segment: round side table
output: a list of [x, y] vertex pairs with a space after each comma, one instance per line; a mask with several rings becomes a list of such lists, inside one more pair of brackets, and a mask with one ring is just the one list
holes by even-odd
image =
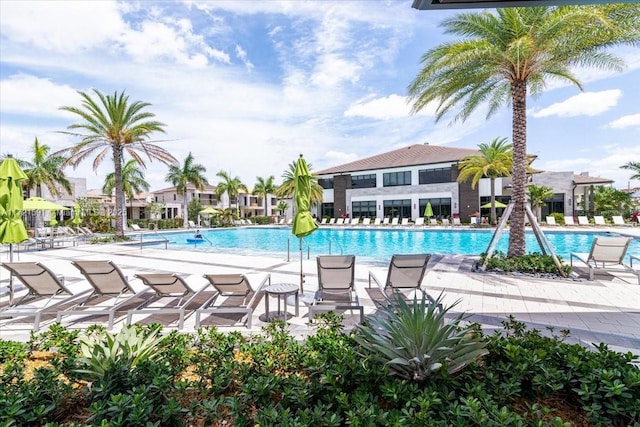
[[[295, 316], [299, 316], [299, 287], [297, 284], [287, 283], [277, 283], [264, 287], [263, 289], [265, 293], [265, 318], [268, 323], [271, 319], [269, 308], [269, 300], [271, 296], [277, 297], [278, 307], [277, 316], [284, 315], [284, 321], [286, 322], [288, 313], [287, 312], [287, 296], [294, 295], [295, 297]], [[284, 299], [284, 312], [281, 311], [281, 300]]]

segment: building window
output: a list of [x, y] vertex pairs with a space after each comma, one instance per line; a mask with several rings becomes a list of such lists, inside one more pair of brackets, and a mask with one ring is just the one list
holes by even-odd
[[446, 168], [429, 169], [419, 170], [419, 184], [426, 184], [441, 183], [452, 182], [451, 166]]
[[383, 187], [394, 186], [398, 186], [411, 185], [411, 171], [402, 171], [404, 172], [399, 172], [383, 173]]
[[278, 202], [279, 201], [275, 198], [271, 198], [271, 206], [277, 206]]
[[321, 208], [321, 217], [326, 217], [333, 218], [334, 216], [334, 204], [332, 203], [322, 203]]
[[177, 197], [177, 195], [175, 194], [173, 194], [173, 200], [175, 201]]
[[448, 218], [452, 215], [451, 204], [451, 198], [430, 198], [426, 199], [419, 199], [419, 216], [424, 216], [425, 209], [427, 205], [427, 202], [431, 202], [431, 204], [434, 218]]
[[385, 200], [383, 203], [384, 210], [383, 212], [385, 217], [390, 217], [411, 218], [411, 199], [403, 199], [401, 200]]
[[356, 201], [352, 202], [352, 218], [376, 218], [376, 201], [374, 200], [372, 201]]
[[327, 178], [325, 179], [318, 179], [318, 184], [324, 189], [330, 189], [334, 188], [333, 178]]
[[360, 188], [375, 188], [377, 184], [376, 179], [376, 174], [368, 174], [366, 175], [359, 175], [351, 176], [351, 188], [355, 189]]

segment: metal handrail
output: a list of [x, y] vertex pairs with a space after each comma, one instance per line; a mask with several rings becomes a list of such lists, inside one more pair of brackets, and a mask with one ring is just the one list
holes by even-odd
[[[329, 241], [329, 255], [333, 254], [332, 253], [332, 245], [333, 239], [330, 238]], [[337, 244], [340, 249], [340, 255], [343, 255], [343, 249], [339, 242], [336, 241], [335, 243]]]
[[[164, 241], [165, 245], [165, 249], [168, 249], [168, 245], [169, 239], [168, 239], [164, 236], [160, 234], [154, 229], [155, 230], [150, 229], [148, 234], [152, 234]], [[143, 233], [140, 233], [140, 249], [143, 249], [144, 243], [143, 237]]]
[[[287, 241], [287, 262], [290, 262], [290, 241], [292, 237], [297, 237], [294, 235], [290, 235]], [[300, 245], [305, 244], [306, 244], [307, 250], [307, 259], [310, 259], [310, 245], [303, 239], [305, 238], [299, 238], [300, 240]]]

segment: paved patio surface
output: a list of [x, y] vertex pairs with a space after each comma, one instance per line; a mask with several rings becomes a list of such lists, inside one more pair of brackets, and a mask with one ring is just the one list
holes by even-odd
[[[579, 278], [571, 280], [547, 280], [532, 277], [473, 272], [472, 267], [476, 258], [456, 255], [433, 255], [422, 287], [434, 297], [444, 291], [445, 305], [461, 300], [452, 312], [466, 312], [488, 332], [502, 327], [501, 322], [511, 315], [530, 326], [549, 334], [547, 327], [552, 327], [557, 335], [561, 329], [570, 329], [571, 335], [567, 342], [578, 342], [586, 346], [602, 342], [619, 351], [631, 351], [640, 356], [640, 287], [637, 276], [625, 271], [597, 274], [594, 281], [586, 280], [586, 270], [578, 269]], [[135, 273], [148, 272], [179, 273], [195, 289], [207, 284], [202, 274], [247, 273], [253, 285], [257, 285], [266, 274], [271, 274], [271, 283], [300, 283], [300, 261], [296, 253], [290, 263], [282, 258], [168, 250], [163, 248], [116, 245], [98, 245], [84, 244], [78, 246], [20, 253], [19, 261], [40, 261], [65, 278], [65, 283], [73, 290], [88, 289], [89, 285], [77, 270], [69, 262], [73, 260], [113, 260], [130, 279]], [[356, 288], [367, 315], [375, 312], [375, 293], [368, 290], [368, 275], [371, 270], [384, 281], [386, 267], [379, 265], [369, 264], [356, 259]], [[27, 341], [32, 325], [28, 319], [23, 323], [12, 320], [0, 320], [0, 338]], [[299, 317], [291, 316], [288, 320], [292, 333], [300, 338], [314, 332], [314, 328], [308, 322], [306, 303], [301, 302]], [[313, 258], [302, 262], [305, 275], [303, 300], [312, 296], [317, 287], [316, 264]], [[253, 315], [251, 331], [241, 326], [224, 326], [222, 330], [237, 330], [245, 332], [258, 332], [264, 324], [264, 301], [260, 300]], [[8, 271], [0, 267], [0, 306], [8, 303]], [[357, 321], [357, 314], [345, 312], [345, 327], [352, 327]], [[191, 315], [185, 322], [184, 331], [194, 331], [195, 318]], [[65, 324], [75, 328], [89, 326], [76, 318], [72, 324], [65, 318]], [[138, 280], [131, 280], [136, 289], [143, 289], [144, 285]], [[0, 253], [0, 261], [8, 261], [7, 251]], [[118, 330], [125, 322], [121, 317], [113, 329]], [[626, 231], [633, 235], [640, 234], [637, 227]]]

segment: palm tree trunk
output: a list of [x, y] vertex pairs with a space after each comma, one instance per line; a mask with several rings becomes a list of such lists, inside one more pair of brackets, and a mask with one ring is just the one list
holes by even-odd
[[187, 199], [188, 195], [188, 191], [186, 190], [185, 190], [183, 198], [183, 206], [184, 210], [183, 215], [183, 227], [187, 228], [189, 224], [188, 223], [188, 203]]
[[514, 209], [511, 216], [511, 227], [509, 235], [509, 240], [508, 257], [514, 257], [523, 256], [526, 252], [525, 229], [525, 223], [524, 219], [525, 213], [526, 160], [526, 127], [527, 123], [526, 114], [526, 81], [520, 80], [515, 80], [511, 86], [512, 94], [513, 116], [513, 133], [512, 137], [513, 143], [513, 169], [512, 173]]
[[124, 196], [122, 176], [122, 149], [120, 148], [114, 147], [113, 152], [115, 186], [115, 234], [116, 238], [124, 238], [124, 232], [126, 220], [126, 202]]

